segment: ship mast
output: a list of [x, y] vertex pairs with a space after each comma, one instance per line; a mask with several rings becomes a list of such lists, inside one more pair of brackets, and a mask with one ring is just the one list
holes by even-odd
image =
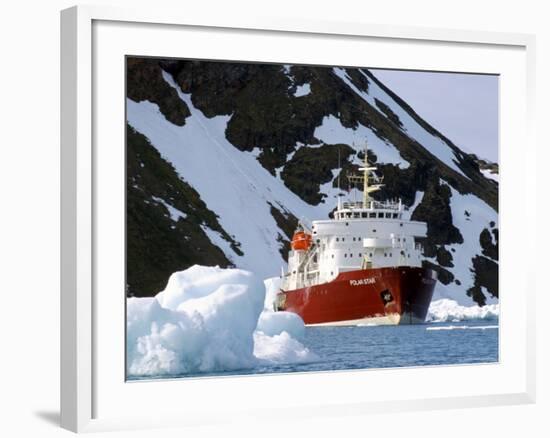
[[370, 184], [371, 174], [378, 169], [374, 166], [370, 166], [368, 162], [368, 149], [367, 144], [365, 141], [364, 163], [363, 167], [359, 168], [359, 171], [363, 171], [363, 175], [348, 175], [349, 181], [357, 183], [362, 182], [363, 184], [363, 208], [367, 208], [367, 206], [374, 200], [369, 194], [379, 190], [383, 184]]

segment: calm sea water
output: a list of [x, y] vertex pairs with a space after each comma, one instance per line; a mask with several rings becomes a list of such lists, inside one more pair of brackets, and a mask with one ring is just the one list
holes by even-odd
[[222, 373], [203, 373], [199, 375], [171, 376], [180, 377], [235, 375], [359, 369], [437, 365], [486, 363], [498, 362], [498, 322], [489, 323], [480, 321], [473, 322], [439, 323], [405, 326], [316, 327], [307, 327], [303, 343], [319, 357], [318, 361], [302, 364], [295, 364], [263, 366], [252, 369]]
[[307, 327], [304, 344], [318, 355], [320, 360], [314, 363], [271, 366], [255, 370], [255, 373], [340, 370], [431, 365], [484, 363], [498, 361], [498, 325], [477, 322], [468, 322], [399, 326], [333, 327]]

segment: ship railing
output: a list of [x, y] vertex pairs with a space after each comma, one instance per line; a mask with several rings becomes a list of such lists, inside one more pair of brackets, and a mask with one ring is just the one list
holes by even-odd
[[384, 202], [376, 201], [371, 201], [364, 203], [361, 201], [354, 202], [352, 201], [346, 201], [342, 203], [342, 209], [351, 209], [349, 210], [360, 209], [373, 210], [377, 209], [390, 210], [401, 210], [406, 211], [409, 209], [405, 205], [401, 204], [397, 201], [388, 201]]

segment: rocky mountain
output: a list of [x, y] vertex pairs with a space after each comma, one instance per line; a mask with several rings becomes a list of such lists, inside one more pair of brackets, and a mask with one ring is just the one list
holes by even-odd
[[298, 219], [311, 220], [329, 217], [339, 196], [360, 196], [356, 188], [348, 187], [346, 175], [360, 166], [367, 141], [370, 161], [377, 165], [385, 185], [375, 196], [380, 200], [400, 198], [409, 207], [413, 219], [428, 222], [428, 237], [423, 241], [425, 264], [440, 273], [437, 294], [463, 303], [474, 302], [483, 305], [498, 298], [498, 180], [487, 175], [478, 158], [461, 150], [375, 77], [368, 69], [131, 58], [127, 59], [127, 295], [150, 296], [162, 289], [171, 273], [196, 264], [244, 267], [266, 277], [278, 275], [285, 260], [291, 236]]

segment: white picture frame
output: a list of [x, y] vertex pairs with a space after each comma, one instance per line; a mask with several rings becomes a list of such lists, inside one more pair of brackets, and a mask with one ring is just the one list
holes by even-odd
[[[520, 217], [521, 205], [534, 205], [535, 173], [510, 145], [522, 139], [523, 151], [534, 152], [535, 146], [532, 130], [534, 102], [534, 37], [530, 35], [379, 25], [364, 23], [322, 22], [281, 17], [231, 18], [191, 15], [182, 10], [138, 9], [80, 6], [61, 11], [61, 22], [61, 314], [61, 426], [75, 432], [201, 424], [230, 421], [244, 421], [251, 416], [268, 420], [273, 410], [293, 418], [377, 412], [530, 403], [535, 400], [535, 274], [526, 256], [515, 268], [523, 280], [508, 277], [506, 256], [501, 262], [501, 270], [516, 294], [501, 299], [501, 360], [498, 364], [399, 370], [377, 370], [285, 376], [258, 376], [135, 383], [120, 381], [124, 371], [111, 364], [120, 362], [124, 317], [119, 298], [105, 294], [105, 286], [120, 281], [120, 222], [102, 216], [100, 205], [110, 207], [118, 218], [123, 208], [116, 190], [109, 196], [103, 174], [111, 175], [110, 183], [118, 181], [116, 174], [124, 144], [116, 149], [120, 137], [103, 120], [117, 120], [124, 105], [123, 70], [118, 69], [121, 53], [137, 55], [182, 56], [160, 40], [170, 32], [201, 33], [187, 57], [225, 59], [220, 50], [206, 42], [217, 38], [260, 39], [263, 44], [250, 44], [226, 59], [242, 56], [257, 61], [267, 47], [274, 48], [268, 60], [299, 62], [299, 51], [276, 52], [274, 42], [292, 38], [312, 40], [309, 63], [326, 63], [326, 53], [314, 44], [364, 44], [403, 45], [423, 52], [457, 50], [457, 56], [431, 57], [415, 61], [382, 56], [382, 49], [372, 49], [380, 57], [378, 67], [462, 71], [460, 56], [468, 57], [468, 51], [480, 51], [469, 60], [471, 70], [477, 57], [478, 71], [502, 74], [508, 79], [501, 84], [501, 245], [503, 257], [519, 245], [533, 249], [535, 232], [518, 238], [516, 231], [521, 225], [535, 230], [534, 217]], [[146, 416], [132, 409], [130, 400], [165, 395], [168, 403], [184, 386], [187, 393], [203, 394], [190, 406], [170, 410], [160, 405]], [[213, 391], [239, 391], [231, 410], [223, 409], [224, 396], [217, 405], [206, 396]], [[118, 153], [108, 166], [96, 145], [108, 138]], [[247, 398], [269, 390], [273, 398], [262, 406], [247, 402]], [[355, 61], [336, 49], [334, 65], [361, 65], [361, 60]], [[487, 380], [475, 390], [466, 383], [472, 374], [487, 374]], [[332, 395], [328, 401], [314, 391], [321, 380]], [[387, 378], [397, 387], [384, 396], [383, 387], [376, 388], [376, 381], [384, 383]], [[113, 260], [107, 258], [103, 239], [114, 241]], [[457, 380], [456, 388], [442, 388], [436, 384], [447, 379]], [[361, 384], [368, 385], [370, 394], [351, 392]], [[304, 389], [287, 400], [290, 387]], [[434, 382], [433, 388], [420, 387], [429, 380]], [[107, 109], [105, 95], [115, 103]], [[513, 171], [517, 184], [508, 183]], [[111, 274], [102, 267], [108, 264], [113, 267]], [[399, 48], [404, 59], [411, 55]], [[108, 220], [118, 223], [111, 230]], [[146, 30], [148, 38], [139, 39]], [[510, 102], [517, 106], [511, 113]]]

